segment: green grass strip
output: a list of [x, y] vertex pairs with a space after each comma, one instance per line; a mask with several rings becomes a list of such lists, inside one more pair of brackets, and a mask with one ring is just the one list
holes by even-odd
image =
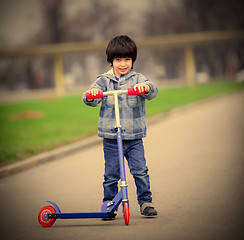
[[[33, 100], [16, 103], [11, 103], [0, 105], [0, 166], [4, 166], [27, 158], [42, 152], [79, 140], [97, 133], [97, 126], [99, 111], [99, 107], [95, 108], [86, 106], [82, 101], [81, 95], [77, 96], [68, 96], [60, 98]], [[174, 88], [161, 88], [157, 97], [151, 101], [147, 101], [147, 117], [166, 112], [177, 107], [214, 96], [219, 94], [233, 91], [239, 89], [244, 89], [244, 82], [240, 83], [228, 81], [223, 82], [212, 82], [191, 88], [185, 86]]]

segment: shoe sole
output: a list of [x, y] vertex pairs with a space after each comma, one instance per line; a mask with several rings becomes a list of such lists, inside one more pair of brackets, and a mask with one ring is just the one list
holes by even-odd
[[142, 214], [143, 216], [148, 217], [152, 217], [157, 216], [157, 213], [152, 213], [145, 215], [146, 214]]

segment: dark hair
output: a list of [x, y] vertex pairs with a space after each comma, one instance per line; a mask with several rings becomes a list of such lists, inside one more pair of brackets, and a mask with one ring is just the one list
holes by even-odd
[[120, 58], [127, 57], [132, 58], [132, 67], [137, 57], [137, 48], [135, 43], [132, 39], [125, 35], [120, 35], [122, 36], [117, 36], [110, 41], [106, 49], [107, 60], [112, 66], [114, 58]]

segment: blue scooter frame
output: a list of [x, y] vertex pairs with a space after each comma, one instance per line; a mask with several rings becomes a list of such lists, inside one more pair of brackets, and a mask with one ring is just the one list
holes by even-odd
[[110, 91], [104, 92], [99, 90], [97, 94], [92, 94], [88, 91], [86, 94], [87, 99], [95, 99], [102, 98], [108, 95], [113, 95], [114, 97], [115, 112], [116, 124], [115, 128], [117, 133], [117, 143], [119, 156], [120, 174], [121, 182], [120, 187], [120, 191], [116, 195], [112, 201], [107, 201], [102, 204], [100, 212], [80, 212], [66, 213], [62, 213], [60, 209], [55, 202], [51, 201], [45, 201], [51, 204], [42, 208], [39, 212], [38, 217], [39, 222], [41, 226], [45, 227], [49, 227], [53, 225], [57, 219], [66, 219], [89, 218], [108, 218], [115, 217], [115, 213], [122, 201], [123, 213], [124, 217], [125, 225], [129, 225], [129, 204], [127, 186], [125, 170], [123, 149], [122, 136], [120, 120], [118, 99], [118, 95], [123, 94], [133, 95], [144, 94], [146, 89], [138, 89], [130, 88], [126, 90], [120, 90]]

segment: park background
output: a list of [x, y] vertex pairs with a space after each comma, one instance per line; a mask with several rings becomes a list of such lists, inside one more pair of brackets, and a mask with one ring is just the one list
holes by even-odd
[[110, 39], [117, 35], [126, 34], [132, 37], [138, 44], [138, 58], [135, 65], [135, 70], [145, 75], [160, 87], [159, 98], [149, 105], [147, 111], [149, 117], [182, 105], [228, 91], [243, 88], [244, 50], [243, 35], [244, 19], [242, 11], [243, 5], [240, 1], [222, 0], [197, 0], [141, 0], [121, 1], [93, 0], [89, 1], [79, 0], [9, 0], [0, 2], [0, 114], [0, 146], [1, 166], [30, 157], [39, 153], [79, 140], [96, 133], [98, 109], [91, 110], [82, 105], [81, 95], [100, 74], [107, 71], [109, 67], [105, 55], [105, 46]]
[[[2, 239], [115, 239], [210, 239], [243, 239], [243, 153], [244, 130], [243, 86], [243, 4], [238, 0], [126, 0], [122, 1], [42, 0], [0, 0], [0, 7], [0, 206], [0, 229]], [[105, 47], [108, 41], [117, 34], [128, 34], [137, 42], [139, 53], [134, 70], [141, 72], [158, 85], [160, 94], [147, 104], [148, 134], [144, 141], [154, 202], [159, 215], [154, 219], [146, 219], [141, 216], [136, 200], [136, 191], [132, 176], [127, 174], [131, 219], [129, 227], [124, 227], [121, 209], [113, 222], [104, 222], [99, 219], [63, 220], [57, 221], [51, 229], [42, 229], [37, 220], [38, 213], [47, 199], [55, 201], [64, 212], [99, 211], [102, 200], [102, 186], [104, 167], [101, 139], [96, 136], [99, 108], [91, 108], [82, 103], [81, 96], [99, 74], [109, 69], [105, 56]]]

